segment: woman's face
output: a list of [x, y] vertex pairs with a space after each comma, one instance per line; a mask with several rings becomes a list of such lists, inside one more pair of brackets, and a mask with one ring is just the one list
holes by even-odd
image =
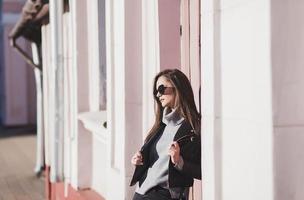
[[167, 107], [174, 108], [175, 100], [175, 90], [173, 86], [169, 80], [163, 76], [160, 76], [157, 81], [156, 83], [156, 87], [157, 91], [155, 91], [156, 95], [160, 102], [162, 106], [163, 107]]

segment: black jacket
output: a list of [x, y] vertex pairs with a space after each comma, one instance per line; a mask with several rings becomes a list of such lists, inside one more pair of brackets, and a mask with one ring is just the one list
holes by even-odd
[[[168, 164], [169, 170], [168, 180], [169, 179], [169, 188], [176, 187], [189, 187], [193, 185], [193, 178], [201, 179], [201, 141], [200, 136], [196, 135], [192, 140], [188, 139], [180, 144], [180, 153], [183, 158], [184, 162], [182, 171], [178, 171], [174, 166], [170, 159]], [[161, 124], [160, 128], [154, 136], [142, 146], [141, 151], [143, 158], [143, 165], [137, 165], [134, 172], [130, 185], [131, 186], [135, 184], [138, 180], [140, 186], [146, 178], [148, 168], [151, 167], [151, 163], [149, 161], [149, 152], [151, 146], [155, 141], [163, 132], [165, 128], [166, 124]], [[184, 136], [191, 133], [192, 128], [189, 123], [184, 121], [178, 130], [174, 137], [174, 141], [175, 141]]]

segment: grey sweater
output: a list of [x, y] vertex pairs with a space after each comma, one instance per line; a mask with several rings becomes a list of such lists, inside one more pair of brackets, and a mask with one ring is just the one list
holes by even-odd
[[162, 120], [166, 125], [162, 135], [160, 137], [152, 147], [153, 149], [149, 150], [152, 152], [152, 156], [155, 161], [152, 166], [152, 167], [148, 169], [147, 176], [146, 178], [140, 187], [137, 187], [136, 192], [140, 194], [144, 194], [153, 187], [158, 185], [168, 189], [168, 169], [170, 156], [168, 154], [169, 147], [173, 140], [176, 133], [184, 119], [178, 114], [176, 110], [173, 109], [172, 112], [167, 106], [164, 110]]

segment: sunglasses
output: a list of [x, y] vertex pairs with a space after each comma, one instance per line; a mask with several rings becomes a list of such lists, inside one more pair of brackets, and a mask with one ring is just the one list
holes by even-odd
[[172, 94], [174, 87], [165, 87], [164, 85], [160, 85], [154, 92], [155, 97], [158, 93], [162, 95]]

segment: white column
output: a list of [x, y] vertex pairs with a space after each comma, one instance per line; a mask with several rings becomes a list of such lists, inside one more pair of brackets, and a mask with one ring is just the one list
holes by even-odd
[[192, 0], [189, 5], [189, 9], [190, 27], [189, 26], [190, 31], [189, 36], [190, 34], [190, 47], [189, 51], [190, 63], [190, 72], [189, 76], [191, 84], [193, 89], [195, 102], [198, 109], [199, 107], [199, 90], [201, 77], [200, 74], [200, 21], [200, 7], [199, 9], [200, 4], [200, 0]]
[[219, 124], [221, 144], [221, 175], [222, 189], [221, 198], [224, 200], [234, 199], [239, 200], [243, 199], [252, 200], [256, 199], [265, 200], [273, 199], [273, 137], [272, 119], [271, 62], [271, 40], [270, 35], [271, 31], [270, 20], [270, 1], [261, 0], [255, 1], [247, 0], [241, 1], [221, 0], [220, 37], [220, 67], [218, 72], [220, 77], [219, 94], [219, 99], [217, 107], [219, 108]]
[[[107, 68], [106, 72], [107, 82], [106, 94], [107, 98], [107, 130], [109, 135], [112, 135], [112, 132], [115, 131], [115, 123], [114, 118], [115, 114], [113, 111], [113, 103], [114, 95], [112, 90], [114, 77], [114, 71], [113, 69], [115, 61], [114, 58], [114, 26], [113, 22], [114, 8], [114, 2], [111, 0], [106, 0], [105, 4], [106, 20], [105, 18], [106, 29], [106, 64]], [[108, 176], [106, 178], [108, 181], [111, 176], [112, 169], [111, 168], [113, 162], [112, 159], [112, 136], [110, 136], [108, 142], [106, 151], [107, 151], [109, 155], [108, 156], [106, 161], [107, 165], [106, 167]], [[113, 184], [116, 184], [113, 180], [109, 182], [107, 194], [104, 194], [106, 199], [111, 199], [109, 198], [115, 195], [113, 195], [114, 191], [110, 189]]]
[[[42, 80], [42, 72], [40, 69], [36, 68], [34, 70], [36, 86], [37, 110], [37, 128], [36, 149], [36, 163], [35, 170], [34, 168], [35, 173], [39, 174], [42, 172], [44, 164], [44, 133], [43, 128], [44, 130], [43, 123], [44, 119], [43, 118], [44, 114], [43, 109], [43, 101]], [[33, 60], [36, 65], [40, 65], [43, 63], [40, 63], [39, 58], [39, 52], [40, 50], [35, 43], [31, 43]]]
[[69, 21], [71, 32], [69, 39], [71, 50], [71, 62], [68, 69], [69, 73], [70, 97], [71, 95], [70, 102], [70, 117], [69, 115], [71, 131], [70, 132], [70, 139], [69, 137], [70, 145], [69, 154], [70, 160], [68, 161], [70, 164], [70, 183], [73, 188], [77, 188], [78, 186], [78, 129], [78, 112], [77, 83], [77, 47], [78, 49], [77, 40], [77, 1], [70, 1], [70, 10]]
[[71, 165], [72, 167], [71, 158], [71, 146], [72, 130], [74, 130], [72, 126], [71, 107], [72, 103], [74, 99], [71, 95], [72, 93], [71, 91], [73, 88], [71, 84], [72, 52], [73, 51], [72, 42], [73, 40], [70, 20], [71, 12], [66, 12], [63, 16], [63, 61], [64, 85], [64, 123], [64, 152], [64, 184], [65, 182], [64, 189], [65, 189], [64, 194], [66, 198], [68, 196], [69, 186], [71, 183]]
[[63, 179], [63, 119], [63, 108], [64, 104], [63, 99], [63, 66], [62, 27], [63, 6], [63, 2], [59, 0], [50, 2], [50, 13], [51, 35], [52, 46], [51, 53], [52, 58], [51, 62], [51, 66], [54, 74], [53, 75], [54, 84], [52, 88], [54, 96], [50, 98], [54, 98], [54, 102], [53, 124], [53, 128], [51, 144], [51, 181], [53, 182], [58, 181]]
[[202, 1], [202, 109], [203, 167], [203, 198], [210, 200], [253, 199], [269, 200], [273, 199], [273, 179], [272, 110], [270, 36], [270, 1], [233, 1], [227, 0], [217, 1]]
[[45, 165], [49, 167], [51, 162], [50, 149], [50, 136], [52, 124], [51, 121], [51, 111], [52, 109], [50, 99], [51, 101], [50, 90], [51, 80], [49, 75], [51, 70], [50, 63], [50, 49], [51, 44], [50, 39], [50, 25], [48, 24], [49, 25], [44, 25], [41, 27], [42, 37], [42, 62], [43, 68], [42, 72], [43, 80], [42, 87], [43, 85], [43, 109], [44, 113], [43, 117], [44, 121], [43, 120], [44, 127], [43, 132], [44, 132], [45, 154]]
[[130, 163], [131, 154], [140, 146], [142, 142], [141, 138], [142, 134], [142, 87], [146, 87], [142, 84], [142, 38], [141, 39], [142, 31], [141, 27], [142, 23], [141, 19], [142, 13], [142, 1], [138, 0], [132, 0], [127, 3], [124, 1], [106, 1], [106, 27], [107, 49], [107, 120], [108, 134], [110, 134], [108, 149], [109, 153], [108, 180], [108, 190], [106, 199], [130, 199], [135, 189], [129, 187], [131, 176], [133, 172], [133, 167]]
[[154, 1], [142, 1], [142, 46], [143, 70], [142, 74], [143, 78], [143, 123], [143, 138], [144, 138], [154, 122], [154, 103], [152, 89], [153, 91], [153, 79], [156, 74], [160, 71], [160, 58], [159, 35], [159, 26], [158, 5], [158, 1], [156, 0]]
[[99, 59], [100, 61], [99, 54], [100, 49], [99, 44], [100, 44], [99, 37], [99, 32], [101, 31], [101, 27], [99, 27], [98, 20], [99, 11], [98, 8], [98, 0], [92, 0], [87, 5], [87, 19], [88, 41], [88, 57], [89, 79], [89, 99], [90, 111], [98, 111], [99, 109], [99, 100], [100, 94], [99, 96], [100, 88], [100, 66]]
[[181, 44], [181, 69], [189, 78], [190, 70], [190, 54], [189, 56], [190, 50], [190, 41], [189, 28], [190, 24], [189, 11], [189, 1], [187, 0], [181, 0], [180, 2], [181, 6], [180, 7], [181, 11], [180, 12], [181, 18], [182, 34], [180, 38]]
[[70, 107], [71, 111], [70, 115], [71, 123], [71, 135], [70, 139], [71, 145], [71, 184], [75, 189], [80, 188], [87, 188], [91, 186], [92, 170], [92, 135], [84, 128], [82, 123], [78, 120], [78, 114], [82, 112], [86, 112], [90, 111], [90, 97], [88, 56], [88, 52], [87, 7], [87, 1], [70, 1], [71, 9], [70, 23], [72, 32], [71, 37], [72, 55], [72, 62], [70, 68], [71, 100]]
[[109, 141], [107, 148], [107, 152], [109, 152], [109, 164], [107, 168], [108, 180], [108, 191], [106, 199], [124, 199], [125, 193], [125, 166], [124, 162], [125, 158], [124, 156], [125, 142], [125, 88], [125, 22], [124, 18], [125, 12], [124, 7], [126, 3], [122, 0], [115, 1], [107, 0], [106, 3], [106, 26], [107, 58], [107, 124], [108, 134], [110, 134]]
[[218, 100], [217, 90], [219, 83], [219, 75], [218, 71], [220, 58], [219, 55], [219, 13], [217, 9], [218, 4], [214, 4], [214, 0], [202, 0], [201, 3], [201, 66], [201, 102], [202, 122], [201, 126], [202, 130], [202, 180], [202, 196], [204, 200], [220, 200], [221, 192], [221, 185], [220, 178], [221, 170], [218, 166], [220, 158], [219, 152], [220, 152], [219, 139], [217, 135], [219, 129], [215, 127], [218, 126], [219, 116], [218, 109], [215, 108], [218, 103], [217, 98]]
[[[111, 189], [116, 182], [121, 180], [113, 180], [112, 171], [113, 173], [112, 166], [113, 161], [112, 152], [112, 134], [115, 130], [115, 122], [114, 120], [115, 114], [113, 109], [114, 105], [113, 101], [114, 99], [113, 86], [114, 88], [114, 71], [115, 73], [114, 66], [115, 62], [114, 58], [114, 26], [113, 22], [114, 8], [114, 1], [110, 0], [106, 0], [105, 4], [106, 18], [106, 55], [107, 75], [106, 73], [107, 81], [107, 90], [106, 88], [107, 94], [107, 132], [110, 136], [108, 142], [106, 151], [109, 153], [108, 158], [105, 162], [107, 163], [106, 169], [107, 169], [106, 173], [109, 175], [105, 179], [109, 180], [108, 185], [108, 189], [107, 194], [103, 194], [106, 199], [112, 199], [115, 194], [115, 188]], [[121, 184], [117, 187], [117, 189], [122, 190]]]

